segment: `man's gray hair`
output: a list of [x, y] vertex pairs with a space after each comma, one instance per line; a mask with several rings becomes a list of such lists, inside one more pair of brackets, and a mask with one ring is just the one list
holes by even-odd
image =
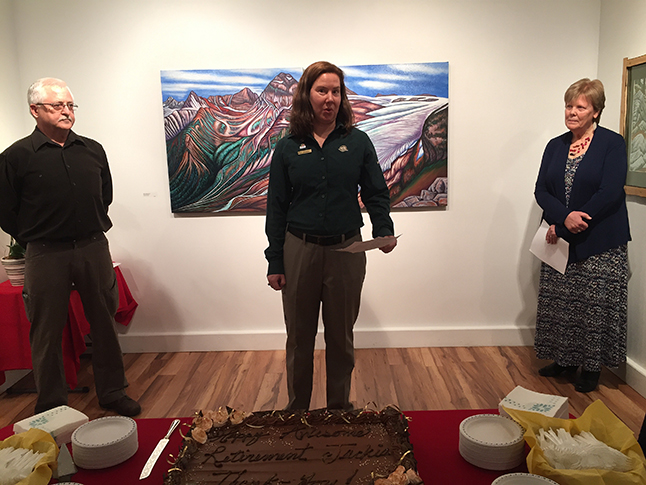
[[30, 86], [28, 90], [28, 101], [29, 105], [43, 103], [46, 97], [45, 87], [50, 86], [56, 86], [65, 88], [69, 91], [73, 99], [73, 94], [65, 82], [56, 78], [47, 77], [39, 79]]

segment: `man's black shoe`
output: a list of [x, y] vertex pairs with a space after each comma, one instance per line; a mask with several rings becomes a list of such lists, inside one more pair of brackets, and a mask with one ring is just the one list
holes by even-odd
[[575, 390], [582, 393], [587, 393], [593, 391], [597, 388], [599, 379], [601, 372], [599, 371], [595, 372], [582, 370], [581, 374], [579, 378], [575, 384]]
[[560, 375], [563, 373], [575, 373], [579, 366], [562, 366], [554, 362], [538, 370], [539, 374], [544, 377], [555, 377]]
[[141, 406], [137, 402], [126, 395], [125, 395], [115, 401], [107, 403], [99, 403], [102, 408], [114, 411], [120, 415], [124, 416], [131, 417], [138, 415], [141, 411]]

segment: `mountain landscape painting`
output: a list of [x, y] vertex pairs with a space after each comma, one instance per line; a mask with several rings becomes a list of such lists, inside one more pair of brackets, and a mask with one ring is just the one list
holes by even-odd
[[[292, 98], [303, 69], [257, 69], [253, 70], [161, 70], [161, 78], [166, 148], [172, 213], [265, 212], [270, 161], [277, 141], [288, 134]], [[342, 66], [349, 98], [355, 115], [356, 126], [369, 135], [376, 149], [380, 165], [390, 190], [392, 208], [415, 208], [447, 205], [448, 62], [437, 63]]]

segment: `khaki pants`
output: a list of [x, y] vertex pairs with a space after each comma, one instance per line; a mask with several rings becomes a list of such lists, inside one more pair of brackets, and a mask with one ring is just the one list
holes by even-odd
[[331, 409], [350, 409], [349, 395], [354, 361], [353, 328], [359, 312], [361, 292], [365, 275], [366, 261], [365, 253], [340, 252], [335, 250], [362, 239], [358, 235], [338, 245], [322, 246], [306, 242], [287, 232], [284, 247], [284, 257], [286, 284], [282, 294], [285, 320], [287, 332], [286, 359], [289, 404], [287, 409], [309, 409], [313, 379], [313, 355], [321, 305], [326, 347], [326, 385], [327, 407]]
[[67, 385], [65, 380], [62, 353], [62, 333], [67, 321], [70, 293], [73, 283], [82, 301], [85, 315], [90, 325], [93, 351], [92, 360], [97, 395], [100, 403], [105, 404], [116, 400], [125, 394], [125, 374], [121, 350], [114, 327], [114, 316], [118, 307], [118, 288], [106, 237], [101, 232], [88, 238], [75, 242], [40, 241], [29, 243], [26, 252], [25, 283], [23, 297], [27, 316], [31, 324], [30, 339], [34, 375], [38, 396], [35, 412], [39, 413], [58, 406], [67, 404]]

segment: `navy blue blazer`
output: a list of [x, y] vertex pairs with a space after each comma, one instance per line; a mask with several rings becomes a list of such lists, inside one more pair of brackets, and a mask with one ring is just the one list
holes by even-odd
[[[570, 196], [569, 206], [566, 207], [564, 174], [572, 133], [567, 132], [549, 141], [544, 152], [538, 177], [535, 188], [535, 199], [543, 211], [543, 219], [550, 225], [555, 225], [557, 235], [570, 243], [569, 256], [569, 263], [583, 260], [591, 256], [625, 244], [631, 239], [629, 226], [624, 187], [627, 171], [626, 145], [622, 136], [608, 129], [598, 126], [586, 153], [580, 162], [574, 178]], [[573, 234], [565, 227], [564, 222], [570, 211], [582, 211], [591, 216], [588, 229], [578, 234]]]

